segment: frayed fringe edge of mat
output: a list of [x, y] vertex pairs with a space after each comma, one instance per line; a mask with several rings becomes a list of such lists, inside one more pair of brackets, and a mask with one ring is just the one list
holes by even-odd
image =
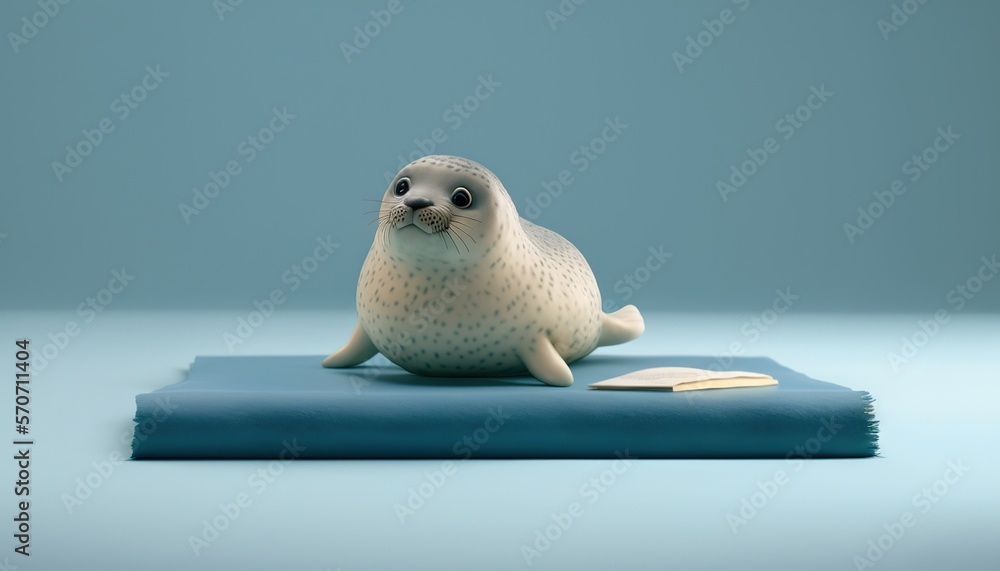
[[868, 446], [873, 456], [880, 456], [879, 435], [879, 422], [875, 417], [874, 403], [875, 401], [874, 397], [866, 391], [862, 391], [862, 400], [864, 404], [863, 413], [865, 417], [866, 427], [866, 435], [868, 438]]

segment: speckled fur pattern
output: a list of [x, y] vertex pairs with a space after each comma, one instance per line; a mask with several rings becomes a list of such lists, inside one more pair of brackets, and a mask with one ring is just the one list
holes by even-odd
[[[494, 174], [474, 161], [456, 157], [427, 156], [404, 167], [390, 185], [382, 201], [376, 237], [362, 269], [356, 296], [359, 324], [352, 342], [323, 362], [327, 366], [349, 366], [366, 359], [376, 350], [411, 373], [432, 376], [495, 376], [531, 373], [551, 384], [571, 384], [572, 376], [565, 364], [553, 363], [554, 355], [545, 356], [547, 340], [566, 364], [588, 355], [602, 343], [602, 329], [610, 317], [601, 310], [601, 297], [595, 277], [583, 255], [563, 236], [519, 217], [509, 194]], [[603, 339], [604, 344], [621, 343], [642, 333], [641, 318], [635, 310], [626, 335]], [[472, 205], [464, 210], [451, 203], [451, 194], [458, 186], [469, 190], [473, 198]], [[413, 196], [433, 202], [415, 210], [404, 204], [404, 198]], [[412, 186], [404, 197], [394, 196], [397, 181], [405, 177]]]

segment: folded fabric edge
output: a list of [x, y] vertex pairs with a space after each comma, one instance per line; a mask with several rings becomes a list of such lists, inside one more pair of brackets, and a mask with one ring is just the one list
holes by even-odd
[[[273, 455], [244, 454], [231, 456], [207, 456], [196, 454], [164, 455], [143, 452], [139, 455], [141, 444], [155, 432], [158, 423], [164, 421], [151, 415], [139, 418], [138, 401], [136, 415], [133, 419], [134, 425], [130, 459], [135, 460], [212, 460], [227, 459], [231, 460], [244, 459], [273, 459]], [[866, 391], [851, 391], [858, 395], [862, 405], [860, 410], [862, 418], [864, 445], [857, 447], [857, 453], [814, 456], [816, 458], [863, 458], [880, 456], [879, 434], [880, 424], [875, 415], [873, 395]], [[652, 457], [648, 459], [758, 459], [779, 458], [779, 456], [761, 455], [742, 456], [737, 453], [733, 455], [699, 454], [688, 454], [673, 456]], [[553, 455], [527, 456], [521, 455], [485, 457], [485, 459], [596, 459], [607, 456], [586, 454], [565, 456]], [[410, 459], [431, 459], [437, 457], [425, 456], [390, 458], [382, 456], [319, 456], [305, 459], [363, 460]], [[441, 458], [451, 458], [449, 455]]]

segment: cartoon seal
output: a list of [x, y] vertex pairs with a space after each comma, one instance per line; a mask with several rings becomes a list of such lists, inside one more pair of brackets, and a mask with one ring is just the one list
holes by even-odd
[[347, 367], [358, 365], [379, 353], [411, 373], [428, 376], [473, 377], [530, 374], [549, 385], [568, 386], [574, 381], [569, 365], [601, 346], [620, 344], [637, 338], [644, 330], [644, 322], [637, 308], [631, 304], [609, 315], [602, 311], [602, 299], [593, 272], [582, 254], [562, 236], [519, 217], [515, 205], [497, 176], [476, 162], [453, 156], [426, 156], [407, 165], [396, 175], [381, 201], [375, 239], [361, 271], [356, 297], [359, 320], [347, 344], [324, 360], [323, 367]]

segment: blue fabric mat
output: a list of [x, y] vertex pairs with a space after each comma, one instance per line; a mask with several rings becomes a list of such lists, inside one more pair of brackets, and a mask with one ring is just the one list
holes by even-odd
[[133, 459], [197, 459], [275, 458], [293, 448], [299, 458], [614, 458], [618, 452], [641, 458], [712, 458], [867, 457], [877, 453], [877, 427], [868, 393], [812, 379], [766, 358], [738, 357], [728, 369], [767, 373], [779, 380], [778, 386], [681, 392], [593, 390], [587, 384], [636, 370], [660, 366], [714, 367], [714, 357], [634, 357], [593, 355], [572, 365], [576, 383], [568, 388], [546, 386], [532, 378], [455, 379], [416, 377], [392, 365], [365, 365], [349, 369], [321, 368], [322, 356], [196, 357], [186, 380], [137, 397]]

